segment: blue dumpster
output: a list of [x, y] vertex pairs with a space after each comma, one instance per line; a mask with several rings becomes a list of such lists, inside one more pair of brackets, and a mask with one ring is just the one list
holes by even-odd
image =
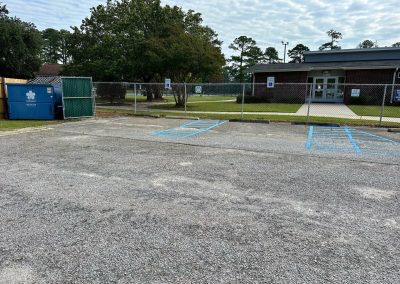
[[27, 84], [7, 84], [8, 102], [8, 117], [13, 120], [22, 119], [52, 120], [56, 118], [59, 111], [62, 111], [61, 91], [58, 88], [51, 85]]

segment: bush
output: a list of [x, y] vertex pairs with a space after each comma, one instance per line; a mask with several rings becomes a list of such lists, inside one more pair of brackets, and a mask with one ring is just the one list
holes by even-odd
[[[244, 99], [244, 103], [270, 103], [272, 99], [266, 96], [257, 96], [245, 95]], [[242, 95], [239, 95], [236, 100], [238, 104], [241, 104], [242, 102]]]
[[350, 97], [348, 100], [347, 104], [352, 105], [381, 105], [382, 103], [381, 98], [374, 97], [370, 96], [362, 96], [358, 97]]
[[125, 100], [126, 92], [126, 88], [123, 84], [119, 83], [99, 83], [96, 88], [96, 93], [99, 98], [106, 100], [113, 104], [114, 102], [120, 103], [124, 101]]

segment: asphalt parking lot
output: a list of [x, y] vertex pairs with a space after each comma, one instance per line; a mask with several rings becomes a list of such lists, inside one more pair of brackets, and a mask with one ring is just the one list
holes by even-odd
[[[0, 283], [400, 283], [400, 158], [396, 142], [383, 154], [345, 151], [330, 151], [306, 146], [309, 139], [309, 130], [305, 125], [226, 123], [189, 138], [159, 137], [153, 133], [179, 126], [187, 121], [178, 120], [124, 117], [81, 121], [22, 131], [0, 133], [0, 227]], [[340, 134], [342, 138], [366, 143], [365, 137], [356, 134], [366, 132], [395, 142], [400, 141], [400, 134], [387, 132], [383, 129], [359, 128], [352, 140], [346, 131]]]

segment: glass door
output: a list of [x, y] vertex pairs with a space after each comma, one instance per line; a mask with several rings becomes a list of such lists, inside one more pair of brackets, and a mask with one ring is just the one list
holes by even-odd
[[336, 101], [337, 91], [337, 87], [338, 87], [337, 83], [337, 78], [333, 77], [331, 78], [325, 78], [326, 82], [325, 87], [326, 85], [325, 91], [325, 95], [326, 101]]
[[339, 89], [339, 78], [337, 77], [315, 77], [314, 80], [313, 92], [313, 96], [312, 100], [315, 102], [343, 102], [343, 92], [340, 87]]
[[313, 101], [320, 101], [324, 100], [324, 78], [315, 78], [314, 83], [313, 97]]

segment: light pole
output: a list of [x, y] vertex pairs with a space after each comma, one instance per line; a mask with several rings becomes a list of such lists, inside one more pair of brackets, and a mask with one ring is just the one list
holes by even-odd
[[286, 53], [287, 47], [289, 44], [289, 42], [287, 42], [281, 41], [282, 45], [284, 45], [284, 63], [286, 63]]

